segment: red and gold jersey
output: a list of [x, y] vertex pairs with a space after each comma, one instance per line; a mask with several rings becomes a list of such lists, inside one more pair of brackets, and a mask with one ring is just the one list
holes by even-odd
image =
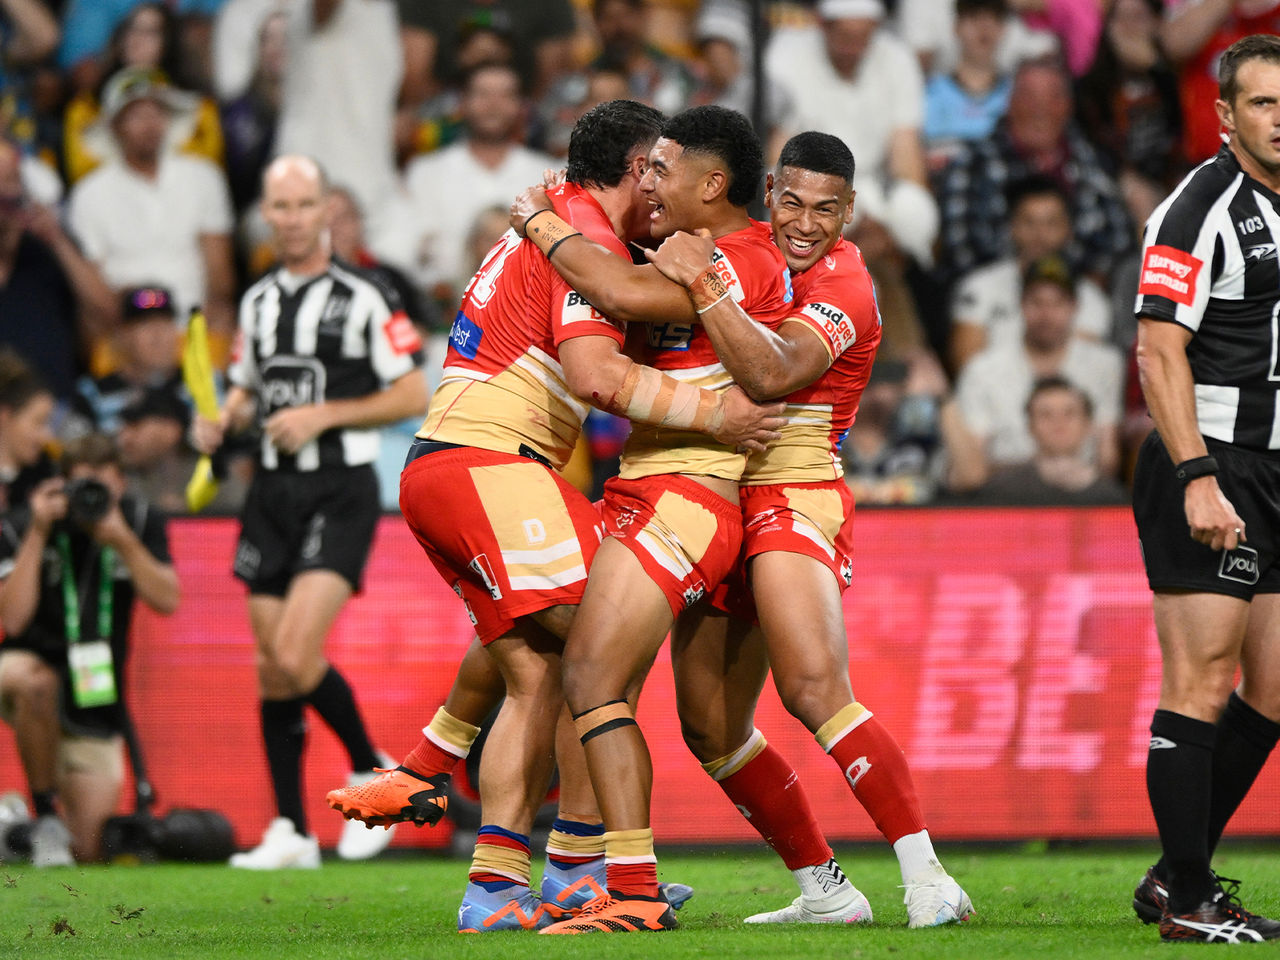
[[[713, 261], [732, 298], [755, 319], [773, 328], [792, 312], [790, 274], [767, 225], [753, 220], [750, 226], [718, 238]], [[635, 423], [621, 457], [620, 476], [625, 479], [676, 473], [716, 477], [738, 481], [745, 466], [746, 457], [702, 434]], [[734, 382], [718, 359], [706, 330], [696, 323], [649, 324], [647, 343], [639, 360], [680, 381], [719, 392], [728, 389]]]
[[[441, 382], [432, 398], [425, 422], [416, 435], [421, 438], [509, 453], [531, 450], [559, 470], [565, 466], [576, 444], [589, 406], [568, 390], [557, 347], [566, 340], [584, 336], [607, 336], [622, 344], [624, 327], [607, 319], [567, 285], [534, 244], [509, 231], [494, 245], [465, 289], [452, 329]], [[567, 184], [550, 193], [555, 212], [587, 237], [630, 261], [626, 248], [615, 235], [605, 212], [583, 187]]]
[[844, 476], [838, 448], [853, 423], [881, 336], [881, 321], [870, 276], [857, 246], [842, 238], [824, 258], [793, 278], [796, 308], [782, 322], [803, 324], [821, 340], [833, 362], [817, 381], [788, 395], [782, 437], [763, 452], [751, 455], [741, 481], [745, 484], [830, 481]]

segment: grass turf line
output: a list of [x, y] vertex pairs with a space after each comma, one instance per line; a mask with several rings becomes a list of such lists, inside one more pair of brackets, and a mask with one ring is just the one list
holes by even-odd
[[[1167, 957], [1184, 949], [1159, 943], [1155, 927], [1139, 924], [1129, 906], [1132, 890], [1153, 856], [1149, 849], [1103, 847], [1066, 850], [941, 847], [943, 860], [974, 900], [978, 913], [969, 923], [939, 929], [907, 930], [896, 864], [884, 847], [862, 846], [837, 850], [842, 866], [871, 902], [877, 922], [868, 926], [744, 926], [741, 917], [785, 905], [797, 894], [791, 877], [776, 858], [764, 851], [716, 851], [660, 855], [661, 876], [692, 884], [698, 892], [679, 914], [681, 930], [658, 935], [539, 938], [524, 932], [459, 936], [454, 929], [467, 864], [429, 856], [404, 856], [354, 864], [327, 859], [321, 871], [238, 872], [219, 865], [123, 866], [36, 870], [26, 864], [0, 864], [0, 956], [18, 958], [243, 958], [257, 960], [496, 958], [619, 958], [805, 958], [945, 957], [949, 960], [990, 960], [1038, 955], [1056, 958]], [[1280, 916], [1280, 847], [1236, 844], [1224, 848], [1215, 865], [1222, 873], [1243, 879], [1244, 905], [1262, 914]]]

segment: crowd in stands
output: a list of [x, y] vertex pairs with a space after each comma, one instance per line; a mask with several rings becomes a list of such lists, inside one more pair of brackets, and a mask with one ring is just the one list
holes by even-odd
[[[339, 257], [386, 274], [430, 345], [424, 376], [437, 376], [462, 287], [506, 224], [511, 197], [562, 163], [573, 122], [595, 103], [626, 96], [671, 112], [717, 102], [754, 117], [771, 163], [788, 135], [816, 128], [844, 138], [857, 158], [855, 218], [848, 231], [872, 270], [885, 330], [878, 361], [844, 452], [848, 480], [861, 503], [1122, 503], [1133, 450], [1150, 427], [1135, 380], [1133, 308], [1141, 225], [1171, 187], [1221, 145], [1213, 111], [1217, 55], [1241, 35], [1280, 32], [1280, 0], [820, 0], [766, 3], [759, 65], [749, 2], [721, 0], [0, 0], [0, 339], [36, 370], [56, 401], [52, 430], [63, 443], [96, 429], [116, 434], [133, 480], [150, 500], [178, 511], [193, 455], [185, 440], [190, 401], [178, 373], [182, 331], [195, 307], [206, 315], [217, 364], [230, 355], [237, 297], [273, 260], [257, 201], [262, 167], [279, 152], [317, 157], [334, 185], [331, 238]], [[594, 417], [575, 482], [598, 485], [618, 447], [618, 424]], [[394, 429], [382, 467], [384, 505], [394, 509], [400, 456], [416, 423]], [[244, 483], [234, 464], [215, 509], [233, 510]]]

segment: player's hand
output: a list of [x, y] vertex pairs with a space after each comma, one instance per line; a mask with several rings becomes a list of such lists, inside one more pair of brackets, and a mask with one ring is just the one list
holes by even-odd
[[1246, 541], [1245, 524], [1231, 503], [1222, 492], [1215, 477], [1207, 476], [1193, 480], [1187, 484], [1184, 501], [1187, 520], [1192, 538], [1216, 551], [1236, 549], [1239, 544]]
[[312, 440], [329, 427], [328, 414], [324, 406], [319, 404], [311, 404], [285, 408], [277, 411], [268, 418], [264, 424], [264, 431], [269, 440], [278, 448], [289, 454], [295, 454], [303, 446]]
[[567, 168], [546, 168], [543, 173], [543, 177], [542, 186], [548, 191], [563, 185], [566, 181], [567, 173]]
[[225, 438], [227, 426], [225, 415], [214, 420], [196, 414], [192, 419], [188, 435], [189, 444], [200, 454], [211, 455], [221, 446]]
[[539, 185], [529, 187], [516, 197], [510, 208], [509, 224], [521, 237], [525, 236], [525, 224], [537, 212], [553, 209], [545, 188]]
[[645, 255], [658, 269], [667, 278], [683, 286], [690, 286], [707, 268], [712, 266], [715, 244], [709, 231], [700, 227], [693, 235], [679, 230], [664, 240], [657, 250], [645, 250]]
[[47, 535], [55, 523], [66, 516], [68, 505], [68, 499], [65, 493], [65, 480], [61, 477], [52, 477], [38, 484], [30, 494], [28, 502], [31, 513], [31, 525], [42, 535]]
[[733, 446], [741, 452], [763, 452], [769, 444], [780, 438], [780, 430], [786, 421], [781, 415], [786, 407], [782, 402], [758, 404], [751, 400], [741, 388], [735, 385], [720, 395], [719, 407], [722, 414], [720, 425], [713, 435], [717, 441]]

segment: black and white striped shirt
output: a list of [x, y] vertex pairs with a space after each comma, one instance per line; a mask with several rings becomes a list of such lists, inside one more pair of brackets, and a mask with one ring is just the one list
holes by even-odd
[[1178, 323], [1194, 333], [1186, 351], [1193, 376], [1199, 430], [1207, 437], [1257, 450], [1280, 449], [1280, 260], [1280, 196], [1244, 172], [1232, 152], [1225, 145], [1216, 156], [1197, 167], [1153, 213], [1145, 228], [1136, 310], [1137, 315]]
[[[299, 277], [279, 268], [255, 283], [240, 300], [238, 344], [228, 372], [230, 382], [256, 394], [260, 421], [282, 408], [367, 396], [422, 365], [421, 342], [393, 290], [369, 272], [332, 260], [326, 272], [316, 277]], [[293, 455], [281, 451], [263, 435], [260, 462], [264, 469], [310, 471], [321, 468], [369, 464], [377, 458], [379, 439], [378, 428], [341, 428], [324, 432]]]

